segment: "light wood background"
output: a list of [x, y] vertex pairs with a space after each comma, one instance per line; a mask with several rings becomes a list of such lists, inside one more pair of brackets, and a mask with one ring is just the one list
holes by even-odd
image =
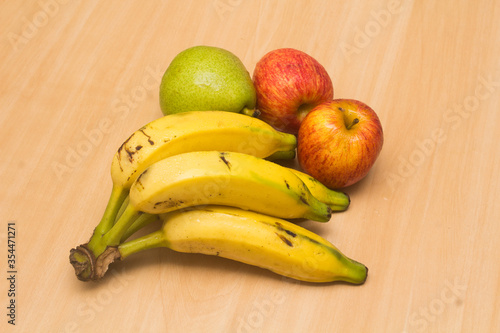
[[[0, 2], [1, 213], [0, 218], [0, 331], [14, 332], [500, 332], [500, 290], [500, 192], [498, 127], [500, 123], [500, 5], [499, 1], [399, 1], [259, 1], [241, 0], [101, 1], [35, 0]], [[109, 167], [114, 152], [131, 132], [159, 116], [158, 87], [163, 72], [178, 51], [201, 44], [223, 47], [238, 55], [251, 74], [256, 63], [266, 52], [283, 46], [304, 50], [323, 64], [333, 78], [336, 98], [356, 98], [370, 105], [378, 114], [385, 130], [385, 143], [381, 154], [366, 180], [347, 189], [353, 201], [349, 211], [335, 215], [327, 225], [309, 222], [303, 224], [337, 245], [347, 255], [366, 264], [371, 270], [364, 286], [297, 284], [266, 271], [220, 258], [175, 253], [166, 249], [149, 251], [112, 266], [106, 279], [96, 284], [77, 281], [68, 259], [69, 249], [87, 240], [105, 208], [111, 186]], [[7, 234], [8, 223], [16, 223], [16, 327], [8, 325]]]

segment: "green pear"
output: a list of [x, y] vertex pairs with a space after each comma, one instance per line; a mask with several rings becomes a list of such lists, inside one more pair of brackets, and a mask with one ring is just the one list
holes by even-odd
[[208, 46], [196, 46], [187, 49], [178, 54], [172, 61], [165, 72], [160, 85], [160, 106], [163, 114], [166, 115], [188, 111], [196, 111], [213, 110], [243, 113], [250, 115], [256, 115], [256, 92], [250, 75], [239, 58], [232, 53], [224, 49]]

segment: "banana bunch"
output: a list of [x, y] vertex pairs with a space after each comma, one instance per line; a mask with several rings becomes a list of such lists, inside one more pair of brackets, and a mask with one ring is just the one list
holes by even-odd
[[[290, 159], [295, 157], [296, 139], [294, 135], [279, 132], [263, 121], [246, 115], [222, 111], [192, 111], [165, 116], [149, 123], [132, 134], [120, 147], [114, 156], [111, 167], [113, 185], [110, 197], [102, 218], [89, 241], [70, 250], [70, 261], [78, 278], [84, 281], [100, 279], [113, 261], [149, 248], [163, 246], [176, 251], [214, 254], [268, 269], [282, 275], [305, 281], [322, 282], [341, 280], [358, 284], [365, 282], [367, 270], [365, 266], [349, 259], [326, 240], [288, 221], [290, 219], [308, 219], [320, 222], [329, 222], [332, 212], [346, 210], [350, 203], [347, 194], [329, 189], [313, 178], [301, 172], [275, 163], [275, 159]], [[148, 224], [161, 218], [164, 226], [153, 234], [131, 240], [130, 236]]]

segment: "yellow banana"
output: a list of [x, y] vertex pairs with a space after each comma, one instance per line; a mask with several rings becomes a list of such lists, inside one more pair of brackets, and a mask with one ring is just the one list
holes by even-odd
[[101, 266], [100, 276], [104, 275], [108, 264], [116, 259], [124, 259], [134, 253], [155, 247], [166, 247], [179, 252], [198, 253], [223, 257], [267, 269], [284, 276], [307, 282], [324, 282], [343, 281], [355, 284], [365, 283], [368, 271], [366, 266], [345, 256], [332, 244], [320, 236], [304, 228], [285, 220], [258, 213], [227, 206], [206, 206], [192, 210], [181, 210], [162, 215], [164, 222], [161, 229], [152, 233], [121, 244], [116, 248], [109, 248], [110, 254], [103, 256]]
[[[338, 211], [336, 212], [344, 211], [350, 206], [350, 199], [348, 194], [330, 189], [325, 186], [320, 182], [311, 176], [302, 172], [292, 168], [287, 168], [292, 172], [298, 176], [304, 183], [314, 197], [320, 201], [328, 205], [332, 211]], [[156, 220], [157, 217], [147, 213], [144, 213], [133, 223], [123, 235], [121, 240], [124, 241], [136, 232], [141, 229], [146, 225]], [[122, 205], [122, 209], [126, 208], [126, 204]]]
[[227, 205], [260, 212], [271, 215], [284, 218], [304, 218], [324, 222], [329, 221], [331, 214], [331, 209], [325, 204], [316, 199], [301, 180], [290, 170], [273, 162], [243, 153], [212, 151], [199, 151], [181, 154], [167, 158], [152, 165], [142, 173], [130, 189], [130, 203], [136, 210], [152, 214], [159, 214], [182, 208], [210, 204]]
[[129, 188], [138, 176], [150, 165], [167, 157], [190, 151], [200, 151], [215, 150], [241, 152], [263, 158], [276, 154], [286, 153], [293, 157], [296, 145], [296, 138], [292, 135], [277, 131], [264, 121], [245, 115], [223, 111], [192, 111], [166, 116], [153, 121], [133, 133], [119, 148], [112, 161], [111, 172], [113, 183], [124, 188]]
[[350, 197], [346, 193], [337, 191], [330, 189], [313, 177], [305, 173], [292, 168], [289, 169], [300, 178], [308, 188], [314, 197], [315, 197], [320, 201], [329, 205], [332, 211], [345, 211], [349, 207], [350, 203]]

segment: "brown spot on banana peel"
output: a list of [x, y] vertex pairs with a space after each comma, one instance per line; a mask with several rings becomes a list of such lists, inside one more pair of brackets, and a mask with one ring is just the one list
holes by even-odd
[[131, 164], [133, 161], [133, 156], [135, 153], [135, 151], [132, 151], [126, 147], [125, 146], [125, 150], [128, 155], [128, 159]]
[[137, 169], [136, 169], [134, 170], [133, 170], [131, 174], [128, 176], [127, 181], [127, 182], [130, 181], [130, 180], [135, 173], [137, 173]]
[[[132, 156], [144, 147], [141, 145], [137, 145], [133, 151], [129, 146], [128, 148], [128, 144], [131, 139], [137, 132], [135, 132], [126, 140], [125, 140], [119, 148], [117, 152], [118, 156], [118, 160], [121, 172], [122, 170], [123, 172], [123, 168], [121, 164], [122, 160], [122, 153], [124, 150], [127, 154], [128, 159], [130, 163], [133, 163], [134, 156]], [[138, 131], [140, 131], [145, 135], [148, 137], [148, 142], [149, 140], [150, 144], [154, 144], [154, 143], [147, 134], [144, 133], [143, 129], [142, 129]]]
[[151, 140], [151, 136], [145, 133], [144, 130], [145, 128], [144, 127], [139, 130], [139, 131], [143, 133], [148, 139], [148, 142], [152, 145], [154, 145], [154, 141]]
[[275, 233], [284, 243], [291, 247], [293, 247], [293, 245], [291, 241], [284, 236], [277, 233]]
[[179, 207], [183, 205], [184, 203], [184, 201], [177, 201], [170, 199], [168, 200], [157, 202], [154, 204], [153, 209], [166, 208]]
[[134, 154], [135, 154], [144, 147], [141, 145], [139, 145], [135, 147], [135, 150], [130, 149], [128, 146], [126, 146], [123, 148], [126, 152], [128, 155], [128, 159], [130, 163], [133, 163], [134, 158]]
[[145, 189], [144, 185], [142, 184], [141, 179], [145, 173], [146, 174], [148, 171], [148, 169], [146, 169], [146, 170], [142, 172], [136, 180], [136, 184], [141, 186], [143, 190], [144, 189]]
[[283, 231], [289, 235], [296, 238], [297, 234], [289, 230], [285, 229], [281, 223], [277, 222], [276, 221], [276, 225], [279, 230]]
[[223, 152], [221, 152], [219, 156], [220, 159], [225, 163], [229, 170], [231, 169], [231, 164], [225, 157], [225, 153]]
[[[125, 140], [119, 148], [117, 152], [118, 157], [118, 161], [120, 168], [121, 171], [123, 171], [123, 168], [121, 164], [122, 157], [121, 155], [123, 150], [127, 150], [126, 146], [131, 139], [135, 134], [134, 132], [127, 140]], [[130, 160], [130, 156], [129, 154], [129, 158]]]

